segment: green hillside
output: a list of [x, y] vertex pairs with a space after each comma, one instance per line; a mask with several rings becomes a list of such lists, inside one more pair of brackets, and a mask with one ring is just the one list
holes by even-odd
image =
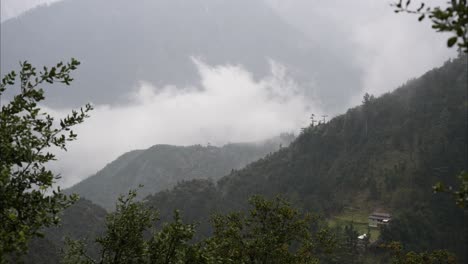
[[254, 143], [234, 143], [225, 145], [221, 147], [196, 145], [187, 147], [166, 145], [156, 145], [148, 149], [128, 152], [109, 164], [94, 175], [68, 189], [67, 193], [76, 193], [109, 210], [113, 210], [118, 196], [138, 187], [140, 185], [144, 185], [139, 190], [140, 198], [172, 187], [180, 181], [202, 178], [218, 179], [227, 174], [234, 169], [240, 169], [249, 163], [277, 150], [281, 147], [286, 147], [295, 137], [290, 134], [281, 134], [283, 135], [262, 142]]

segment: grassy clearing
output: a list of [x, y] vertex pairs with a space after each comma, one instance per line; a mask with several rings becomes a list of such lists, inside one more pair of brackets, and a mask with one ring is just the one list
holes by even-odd
[[[360, 212], [348, 211], [327, 220], [329, 227], [335, 227], [339, 226], [343, 227], [347, 225], [353, 224], [354, 228], [357, 230], [359, 234], [363, 234], [368, 232], [368, 212]], [[370, 231], [371, 238], [370, 241], [373, 242], [377, 240], [380, 234], [379, 228], [372, 228], [371, 226]]]

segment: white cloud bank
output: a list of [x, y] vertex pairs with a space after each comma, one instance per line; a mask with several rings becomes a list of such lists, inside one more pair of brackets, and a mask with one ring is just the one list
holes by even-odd
[[[271, 74], [258, 81], [254, 80], [250, 73], [240, 66], [228, 65], [212, 67], [198, 60], [193, 61], [198, 69], [201, 80], [201, 87], [189, 87], [182, 89], [170, 86], [158, 89], [147, 83], [142, 83], [131, 97], [131, 101], [126, 105], [115, 106], [97, 105], [91, 113], [91, 117], [75, 129], [79, 139], [68, 146], [69, 151], [58, 154], [58, 160], [53, 166], [56, 171], [62, 173], [61, 187], [67, 187], [94, 173], [125, 152], [136, 149], [147, 148], [155, 144], [173, 144], [177, 145], [208, 144], [218, 145], [230, 142], [255, 141], [275, 136], [283, 132], [298, 132], [300, 128], [308, 125], [310, 113], [321, 114], [319, 106], [306, 100], [292, 80], [288, 78], [283, 67], [273, 62], [271, 64]], [[54, 116], [62, 116], [70, 111], [48, 109]]]

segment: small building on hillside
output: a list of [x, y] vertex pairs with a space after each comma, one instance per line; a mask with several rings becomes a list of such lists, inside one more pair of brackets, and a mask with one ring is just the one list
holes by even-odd
[[368, 219], [369, 223], [369, 227], [377, 227], [383, 225], [387, 225], [391, 220], [391, 215], [387, 213], [377, 212], [375, 212], [370, 215], [369, 215]]

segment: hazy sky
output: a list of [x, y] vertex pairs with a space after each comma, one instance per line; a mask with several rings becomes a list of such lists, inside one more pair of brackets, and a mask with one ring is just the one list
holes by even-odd
[[2, 0], [0, 1], [1, 5], [1, 11], [0, 15], [1, 21], [14, 17], [36, 6], [43, 4], [49, 4], [54, 2], [61, 1], [62, 0]]
[[[162, 143], [182, 145], [198, 144], [223, 144], [229, 142], [258, 140], [274, 136], [282, 132], [298, 132], [300, 128], [307, 125], [310, 113], [322, 114], [321, 101], [309, 101], [300, 93], [295, 81], [288, 77], [280, 64], [272, 62], [271, 73], [257, 81], [242, 65], [208, 65], [199, 60], [194, 60], [194, 65], [199, 71], [201, 85], [192, 87], [155, 87], [143, 80], [128, 97], [132, 99], [126, 104], [116, 105], [96, 105], [90, 119], [77, 129], [79, 140], [71, 144], [67, 153], [61, 153], [54, 167], [63, 174], [63, 186], [68, 186], [93, 173], [126, 151]], [[446, 47], [446, 35], [435, 33], [427, 22], [419, 24], [415, 16], [394, 13], [387, 0], [266, 0], [284, 19], [309, 36], [312, 41], [325, 43], [337, 56], [341, 56], [362, 70], [362, 89], [349, 98], [349, 104], [342, 107], [343, 110], [360, 102], [363, 93], [368, 92], [377, 95], [393, 90], [409, 79], [416, 77], [439, 65], [457, 52]], [[49, 3], [57, 0], [1, 0], [1, 17], [3, 21], [39, 4]], [[57, 116], [61, 116], [71, 109], [48, 109]], [[445, 1], [431, 1], [441, 3]]]

